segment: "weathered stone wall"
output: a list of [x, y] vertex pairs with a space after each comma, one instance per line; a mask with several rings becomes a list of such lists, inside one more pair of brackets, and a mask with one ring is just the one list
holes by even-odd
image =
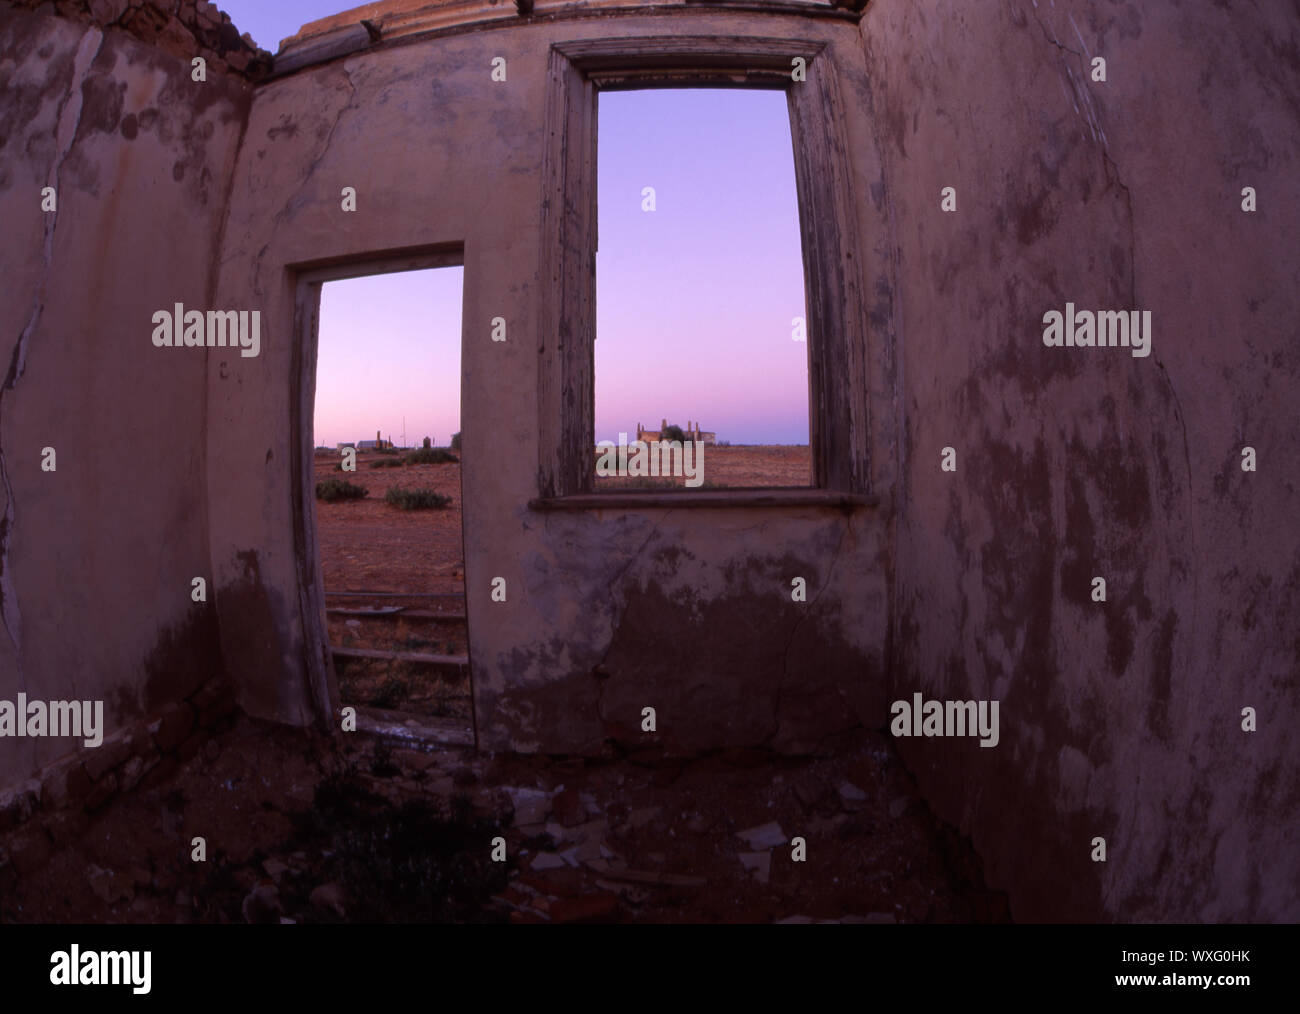
[[[222, 671], [213, 604], [191, 601], [192, 578], [210, 578], [205, 482], [205, 349], [157, 349], [150, 343], [152, 313], [177, 303], [208, 307], [235, 154], [248, 104], [248, 84], [210, 71], [206, 83], [192, 82], [190, 62], [161, 52], [123, 32], [2, 6], [0, 12], [0, 220], [5, 223], [0, 259], [5, 295], [0, 308], [0, 700], [104, 700], [105, 737], [184, 698]], [[0, 738], [0, 787], [17, 783], [81, 745], [70, 738]], [[56, 192], [57, 210], [41, 210], [45, 187]], [[46, 447], [55, 449], [54, 471], [43, 470]]]
[[21, 877], [42, 867], [53, 847], [64, 846], [84, 832], [93, 816], [121, 795], [162, 785], [211, 740], [233, 724], [236, 707], [233, 692], [220, 678], [213, 678], [185, 699], [164, 707], [157, 717], [140, 718], [121, 726], [96, 747], [81, 747], [77, 752], [45, 767], [38, 776], [0, 789], [0, 834], [6, 835], [0, 847], [0, 879], [9, 865]]
[[270, 71], [271, 55], [258, 48], [247, 34], [241, 36], [228, 15], [206, 0], [22, 0], [13, 0], [12, 7], [58, 16], [103, 29], [116, 28], [165, 53], [188, 61], [195, 57], [203, 57], [209, 68], [220, 73], [231, 72], [256, 80]]
[[[1295, 405], [1299, 368], [1296, 156], [1300, 155], [1300, 24], [1294, 4], [1245, 5], [1105, 3], [907, 4], [876, 1], [860, 26], [868, 61], [872, 115], [887, 162], [885, 196], [897, 256], [894, 323], [901, 352], [901, 439], [891, 696], [1001, 700], [1001, 743], [987, 750], [973, 740], [899, 739], [937, 811], [972, 834], [994, 887], [1009, 889], [1016, 916], [1031, 919], [1297, 920], [1300, 914], [1300, 756], [1292, 746], [1300, 715], [1300, 546], [1295, 481], [1300, 461]], [[1042, 315], [1070, 301], [1081, 309], [1152, 310], [1152, 355], [1135, 359], [1127, 349], [1046, 348]], [[956, 212], [940, 211], [941, 188], [956, 188]], [[1091, 862], [1093, 836], [1106, 838], [1107, 862]], [[957, 450], [957, 472], [940, 471], [942, 448]], [[1256, 188], [1258, 211], [1242, 211], [1242, 187]], [[1257, 709], [1258, 732], [1243, 732], [1242, 708]], [[1092, 577], [1107, 579], [1107, 601], [1092, 601]], [[1258, 452], [1257, 472], [1240, 468], [1245, 445]], [[1106, 58], [1106, 82], [1091, 80], [1094, 56]]]

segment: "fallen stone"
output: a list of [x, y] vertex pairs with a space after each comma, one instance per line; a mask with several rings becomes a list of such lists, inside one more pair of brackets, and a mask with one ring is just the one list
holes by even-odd
[[129, 5], [128, 0], [88, 0], [91, 13], [97, 25], [106, 26], [117, 21], [126, 11]]
[[105, 777], [99, 780], [85, 801], [85, 808], [92, 812], [104, 807], [117, 791], [118, 787], [117, 775], [110, 773]]
[[192, 730], [195, 717], [193, 709], [186, 703], [182, 702], [166, 711], [159, 722], [157, 730], [153, 736], [156, 747], [163, 752], [170, 752], [182, 743]]
[[549, 793], [538, 789], [519, 787], [504, 787], [503, 791], [509, 796], [515, 815], [514, 821], [516, 825], [539, 823], [544, 823], [550, 811], [551, 799]]
[[86, 771], [93, 781], [98, 781], [111, 770], [127, 759], [131, 751], [130, 742], [123, 736], [113, 741], [103, 743], [100, 747], [87, 749], [83, 763]]
[[867, 797], [866, 793], [855, 785], [846, 781], [839, 786], [838, 791], [842, 798], [849, 801], [864, 801]]
[[595, 883], [597, 887], [617, 894], [626, 903], [638, 908], [651, 898], [652, 892], [646, 888], [627, 883], [617, 883], [607, 880], [598, 878]]
[[775, 821], [737, 832], [736, 833], [752, 850], [763, 849], [769, 849], [787, 843], [788, 839], [776, 821]]
[[[44, 805], [59, 808], [83, 799], [88, 795], [92, 787], [92, 781], [82, 765], [80, 757], [75, 757], [62, 763], [46, 774], [41, 787], [41, 797]], [[0, 828], [3, 828], [4, 820], [0, 817]], [[5, 805], [0, 802], [0, 810]]]
[[61, 848], [71, 845], [83, 836], [92, 819], [83, 811], [70, 809], [57, 812], [43, 819], [42, 823], [56, 847]]
[[534, 857], [531, 863], [531, 869], [535, 871], [541, 871], [565, 867], [567, 865], [565, 859], [556, 853], [544, 852]]
[[[146, 770], [144, 759], [138, 756], [132, 756], [123, 766], [119, 774], [121, 791], [129, 791], [139, 782]], [[152, 762], [157, 763], [156, 756]]]

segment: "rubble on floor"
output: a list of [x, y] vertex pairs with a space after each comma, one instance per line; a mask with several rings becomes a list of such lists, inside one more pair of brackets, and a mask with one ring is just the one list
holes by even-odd
[[[163, 783], [116, 798], [76, 835], [23, 846], [0, 840], [0, 909], [0, 921], [187, 922], [497, 921], [522, 923], [687, 922], [872, 923], [1005, 920], [1005, 902], [982, 886], [979, 862], [965, 843], [931, 817], [883, 735], [864, 733], [826, 757], [796, 759], [736, 750], [690, 760], [561, 758], [478, 754], [468, 749], [427, 749], [366, 735], [326, 737], [242, 719]], [[206, 861], [192, 861], [194, 838], [205, 838]]]

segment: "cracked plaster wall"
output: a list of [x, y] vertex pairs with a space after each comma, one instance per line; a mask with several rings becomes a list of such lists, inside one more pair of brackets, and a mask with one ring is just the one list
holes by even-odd
[[[210, 576], [203, 460], [205, 350], [158, 350], [150, 343], [152, 313], [180, 301], [195, 307], [208, 303], [217, 242], [247, 98], [246, 85], [212, 74], [205, 86], [190, 81], [190, 63], [140, 43], [126, 33], [0, 6], [0, 220], [6, 224], [0, 262], [6, 297], [0, 303], [0, 698], [105, 700], [105, 736], [165, 703], [183, 698], [221, 668], [213, 616], [189, 597], [192, 576]], [[80, 739], [0, 738], [0, 787], [18, 782], [57, 757], [80, 748]], [[57, 212], [42, 212], [42, 187], [57, 189]], [[57, 471], [42, 472], [42, 448], [56, 450]]]
[[[597, 751], [610, 739], [638, 747], [642, 707], [657, 708], [660, 746], [681, 752], [733, 745], [804, 749], [862, 720], [883, 721], [887, 530], [876, 512], [860, 512], [849, 522], [839, 510], [628, 510], [543, 514], [526, 507], [537, 492], [539, 257], [547, 59], [552, 40], [673, 34], [824, 36], [848, 81], [862, 79], [862, 51], [853, 25], [685, 11], [673, 15], [521, 26], [431, 39], [336, 60], [259, 87], [237, 168], [218, 288], [219, 302], [263, 309], [262, 355], [209, 373], [209, 460], [213, 557], [217, 569], [224, 650], [249, 711], [288, 721], [310, 721], [301, 607], [294, 592], [289, 415], [294, 285], [289, 264], [432, 244], [463, 244], [465, 264], [462, 424], [468, 616], [480, 746], [493, 749]], [[868, 151], [873, 139], [862, 111], [850, 107], [843, 126], [855, 150]], [[509, 321], [509, 341], [491, 343], [487, 325], [497, 315]], [[490, 601], [490, 582], [498, 575], [507, 580], [507, 602]], [[791, 602], [791, 580], [808, 579], [808, 604]], [[507, 58], [507, 82], [489, 79], [494, 56]], [[339, 209], [344, 186], [357, 188], [357, 212]], [[860, 166], [853, 186], [864, 195], [872, 182]], [[879, 211], [867, 203], [863, 223]]]
[[[973, 5], [936, 1], [917, 4], [873, 3], [861, 25], [886, 173], [897, 273], [901, 432], [891, 697], [1000, 699], [1001, 744], [989, 750], [967, 740], [899, 740], [936, 810], [972, 835], [993, 887], [1010, 889], [1014, 915], [1023, 919], [1293, 920], [1300, 918], [1300, 755], [1289, 745], [1300, 717], [1300, 529], [1295, 522], [1300, 450], [1294, 403], [1299, 372], [1296, 155], [1300, 154], [1300, 23], [1296, 5], [1156, 4], [1023, 0]], [[1154, 353], [1144, 360], [1123, 349], [1044, 348], [1042, 314], [1069, 301], [1089, 309], [1151, 309]], [[958, 472], [939, 471], [942, 447], [957, 448]], [[1106, 837], [1107, 863], [1089, 860], [1093, 835]], [[1092, 576], [1107, 578], [1108, 602], [1090, 600]], [[1090, 80], [1091, 56], [1106, 57], [1108, 81]], [[957, 188], [957, 212], [940, 212], [942, 187]], [[1241, 731], [1241, 707], [1257, 709], [1258, 732]], [[1258, 451], [1257, 473], [1240, 470], [1243, 445]], [[1242, 213], [1242, 186], [1258, 191], [1258, 212]]]

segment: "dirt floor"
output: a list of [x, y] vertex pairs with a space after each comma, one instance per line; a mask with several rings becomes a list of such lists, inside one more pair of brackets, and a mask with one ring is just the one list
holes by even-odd
[[[926, 922], [1003, 921], [1005, 901], [984, 889], [979, 862], [967, 844], [930, 815], [884, 733], [862, 731], [829, 745], [827, 756], [792, 759], [751, 751], [730, 751], [682, 762], [650, 753], [589, 759], [483, 754], [357, 732], [325, 736], [238, 717], [169, 779], [113, 800], [97, 812], [40, 814], [0, 841], [0, 921], [177, 922], [769, 922], [773, 921]], [[319, 456], [317, 478], [345, 477], [372, 490], [360, 503], [317, 503], [331, 642], [337, 647], [400, 652], [418, 659], [335, 659], [343, 701], [424, 715], [464, 718], [471, 707], [464, 620], [459, 464], [372, 468], [364, 455], [355, 474], [333, 471], [334, 455]], [[443, 510], [403, 512], [382, 502], [393, 483], [430, 486], [454, 498]], [[765, 451], [768, 477], [790, 467], [804, 449]], [[750, 461], [755, 448], [722, 448], [715, 461]], [[206, 859], [194, 861], [195, 837], [205, 838]]]
[[[1003, 921], [1005, 900], [982, 887], [979, 865], [968, 846], [930, 816], [882, 734], [862, 734], [837, 745], [835, 757], [789, 760], [736, 750], [686, 762], [624, 758], [585, 760], [402, 748], [357, 732], [329, 738], [239, 718], [163, 784], [119, 798], [93, 817], [62, 815], [30, 822], [0, 844], [0, 921], [11, 922], [758, 922], [787, 921], [902, 922]], [[206, 860], [193, 861], [194, 837], [206, 839]]]

